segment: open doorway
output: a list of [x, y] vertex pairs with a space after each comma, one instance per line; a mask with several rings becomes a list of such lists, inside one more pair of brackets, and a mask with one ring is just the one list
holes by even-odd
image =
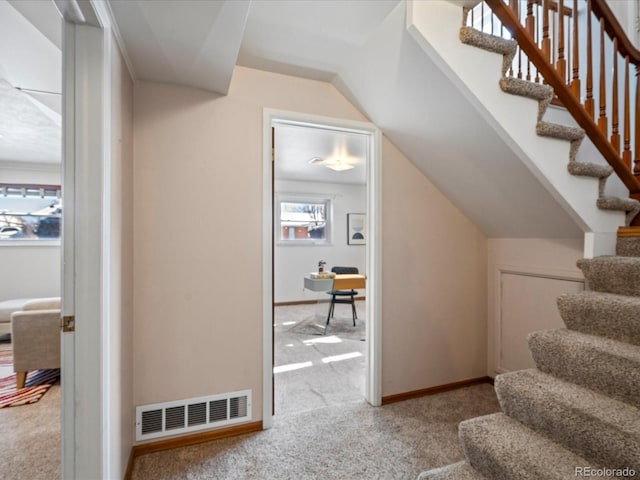
[[0, 468], [6, 478], [61, 477], [61, 401], [60, 372], [61, 363], [60, 332], [62, 188], [61, 155], [62, 130], [62, 36], [60, 15], [52, 2], [27, 2], [1, 1], [0, 6], [0, 262], [3, 274], [0, 279], [0, 445], [3, 452]]
[[[381, 257], [380, 220], [380, 133], [372, 124], [266, 110], [264, 119], [265, 163], [263, 190], [263, 252], [264, 375], [263, 424], [267, 429], [271, 424], [273, 413], [291, 413], [352, 401], [367, 401], [374, 405], [380, 405], [380, 306], [379, 285]], [[352, 295], [336, 297], [349, 303], [337, 302], [330, 316], [331, 288], [303, 288], [312, 272], [317, 272], [320, 261], [328, 272], [334, 267], [352, 267], [366, 279], [366, 285], [358, 285]]]
[[303, 279], [311, 280], [311, 272], [359, 274], [366, 278], [366, 235], [367, 197], [366, 173], [368, 158], [367, 135], [359, 132], [338, 131], [319, 127], [275, 124], [274, 129], [274, 211], [274, 409], [276, 415], [284, 415], [336, 405], [364, 401], [366, 370], [366, 283], [364, 277], [360, 288], [338, 289], [331, 286], [323, 288], [326, 281], [317, 281], [303, 289]]

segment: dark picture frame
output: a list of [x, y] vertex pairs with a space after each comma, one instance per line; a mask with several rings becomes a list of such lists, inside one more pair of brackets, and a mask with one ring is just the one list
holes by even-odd
[[366, 245], [366, 214], [362, 213], [349, 213], [347, 216], [347, 235], [348, 245]]

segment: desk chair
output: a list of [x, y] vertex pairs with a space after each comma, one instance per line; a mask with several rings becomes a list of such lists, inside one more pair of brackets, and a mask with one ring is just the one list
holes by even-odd
[[[359, 293], [352, 289], [350, 290], [332, 290], [326, 293], [332, 296], [326, 323], [324, 333], [326, 333], [330, 320], [334, 315], [335, 303], [350, 304], [352, 308], [353, 325], [355, 328], [356, 324], [357, 314], [355, 304], [355, 296]], [[338, 275], [343, 274], [359, 274], [358, 268], [354, 267], [345, 267], [335, 266], [330, 270]]]

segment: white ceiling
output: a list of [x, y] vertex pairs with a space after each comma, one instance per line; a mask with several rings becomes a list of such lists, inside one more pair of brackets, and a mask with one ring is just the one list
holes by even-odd
[[[276, 179], [353, 184], [364, 184], [366, 180], [367, 137], [361, 134], [340, 132], [308, 127], [285, 125], [278, 125], [275, 129], [275, 160], [274, 175]], [[349, 170], [337, 171], [328, 168], [322, 164], [308, 164], [312, 158], [318, 158], [325, 160], [341, 159], [355, 168]]]
[[252, 2], [238, 58], [238, 64], [255, 68], [320, 80], [329, 81], [344, 67], [353, 51], [364, 43], [400, 0], [344, 0], [340, 1], [310, 0], [300, 1], [271, 0]]
[[57, 163], [61, 161], [61, 86], [62, 82], [60, 40], [61, 30], [61, 18], [52, 2], [33, 2], [0, 0], [0, 162]]
[[246, 0], [203, 1], [197, 0], [168, 1], [162, 0], [131, 1], [127, 0], [111, 0], [110, 4], [137, 78], [181, 85], [208, 90], [222, 95], [227, 94], [242, 37], [250, 2]]
[[[386, 134], [443, 193], [490, 237], [571, 237], [581, 235], [574, 223], [469, 103], [465, 101], [407, 33], [404, 21], [404, 5], [397, 0], [291, 1], [272, 0], [178, 1], [164, 0], [111, 0], [111, 6], [136, 77], [204, 89], [224, 94], [228, 89], [235, 64], [331, 82]], [[5, 0], [0, 0], [0, 78], [17, 87], [60, 92], [60, 58], [55, 31], [46, 26], [48, 15], [29, 13], [29, 7], [20, 4], [20, 13]], [[276, 133], [276, 173], [281, 178], [362, 183], [365, 171], [357, 141], [334, 133], [287, 127]], [[360, 167], [337, 173], [321, 166], [307, 164], [312, 157], [329, 157], [340, 143], [346, 145]], [[16, 92], [29, 101], [33, 99], [4, 85], [6, 98], [19, 103]], [[46, 161], [33, 150], [22, 159]], [[22, 109], [36, 117], [37, 112], [22, 102]], [[42, 112], [47, 112], [40, 103], [30, 103]], [[26, 22], [23, 15], [32, 16], [33, 25]], [[26, 135], [23, 145], [35, 139]], [[41, 126], [49, 125], [41, 118]], [[0, 159], [4, 158], [0, 144]]]

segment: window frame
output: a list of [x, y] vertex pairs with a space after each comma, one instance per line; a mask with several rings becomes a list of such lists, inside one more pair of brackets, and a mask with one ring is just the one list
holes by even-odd
[[[333, 246], [333, 211], [334, 195], [324, 194], [279, 193], [276, 193], [274, 200], [274, 241], [277, 246]], [[281, 239], [281, 203], [320, 204], [325, 204], [325, 239], [320, 239], [311, 238], [303, 239]]]
[[[4, 198], [10, 196], [33, 197], [48, 198], [61, 200], [61, 186], [57, 184], [40, 184], [18, 183], [0, 183], [0, 197]], [[27, 238], [20, 237], [15, 239], [10, 238], [0, 239], [0, 248], [6, 247], [25, 246], [37, 246], [41, 247], [48, 246], [61, 246], [61, 230], [58, 237], [51, 237]], [[53, 214], [49, 218], [60, 218], [60, 226], [62, 219], [61, 214]], [[30, 216], [28, 215], [14, 215], [17, 216]]]

